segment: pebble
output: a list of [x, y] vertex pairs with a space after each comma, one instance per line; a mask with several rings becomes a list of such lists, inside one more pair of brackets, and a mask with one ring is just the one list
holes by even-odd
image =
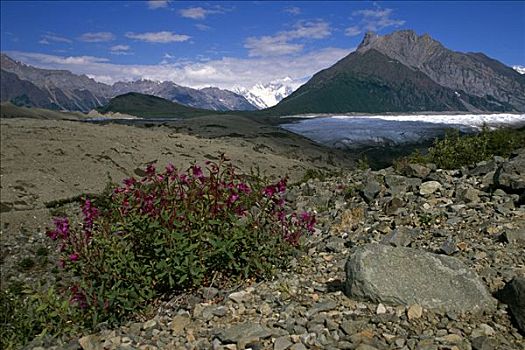
[[385, 314], [387, 311], [385, 306], [381, 303], [379, 303], [376, 309], [376, 314]]
[[407, 311], [407, 316], [409, 320], [412, 320], [421, 318], [423, 310], [420, 304], [414, 304], [410, 306], [409, 307]]

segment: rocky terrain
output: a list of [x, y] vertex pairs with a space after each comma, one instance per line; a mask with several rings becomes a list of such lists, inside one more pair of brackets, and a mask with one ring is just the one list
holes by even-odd
[[[338, 176], [309, 180], [292, 188], [287, 195], [290, 208], [316, 210], [318, 220], [316, 233], [306, 239], [306, 252], [298, 255], [289, 270], [279, 273], [273, 280], [241, 285], [231, 290], [218, 290], [213, 284], [190, 294], [173, 296], [171, 300], [159, 304], [153, 313], [117, 328], [101, 326], [99, 331], [59, 346], [45, 338], [33, 341], [27, 348], [38, 349], [58, 348], [77, 349], [284, 349], [432, 350], [443, 349], [456, 350], [525, 349], [523, 303], [525, 268], [525, 172], [525, 149], [521, 149], [507, 160], [500, 157], [456, 170], [443, 170], [431, 165], [400, 163], [395, 169], [346, 171]], [[31, 244], [44, 238], [32, 236]]]

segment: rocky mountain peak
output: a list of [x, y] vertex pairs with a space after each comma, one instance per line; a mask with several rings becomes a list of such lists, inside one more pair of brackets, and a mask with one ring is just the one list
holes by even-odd
[[356, 51], [363, 53], [369, 50], [374, 49], [409, 66], [416, 67], [420, 67], [423, 63], [443, 50], [445, 50], [441, 43], [435, 40], [429, 34], [418, 35], [414, 30], [404, 30], [394, 32], [388, 35], [380, 36], [372, 32], [368, 32]]
[[367, 31], [362, 41], [357, 50], [366, 50], [366, 48], [367, 48], [373, 45], [373, 44], [379, 37], [379, 35], [372, 31]]

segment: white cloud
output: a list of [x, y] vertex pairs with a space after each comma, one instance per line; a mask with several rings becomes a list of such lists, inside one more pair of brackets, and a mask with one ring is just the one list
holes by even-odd
[[208, 12], [207, 10], [201, 7], [190, 7], [192, 8], [181, 9], [179, 12], [182, 17], [194, 19], [203, 19], [207, 16]]
[[294, 15], [299, 15], [301, 13], [301, 9], [300, 8], [295, 6], [291, 6], [284, 9], [284, 12]]
[[130, 50], [130, 45], [124, 45], [120, 44], [122, 45], [117, 45], [110, 47], [110, 53], [114, 55], [132, 55], [133, 53], [128, 51]]
[[286, 55], [302, 51], [304, 45], [300, 44], [293, 44], [288, 42], [278, 37], [267, 36], [259, 37], [258, 38], [252, 37], [247, 38], [244, 47], [249, 49], [249, 57], [262, 56], [273, 56]]
[[87, 42], [107, 42], [111, 41], [115, 39], [115, 35], [113, 33], [107, 32], [90, 32], [82, 34], [79, 38], [79, 40]]
[[191, 7], [179, 10], [180, 16], [196, 20], [200, 20], [205, 19], [208, 15], [215, 14], [222, 14], [233, 10], [233, 8], [228, 8], [220, 5], [216, 5], [210, 8], [196, 7]]
[[362, 30], [357, 26], [353, 26], [346, 28], [345, 33], [346, 36], [356, 36], [362, 33]]
[[40, 41], [38, 42], [41, 44], [50, 44], [51, 42], [60, 43], [72, 43], [72, 40], [52, 33], [46, 33], [48, 34], [43, 34]]
[[188, 41], [191, 37], [187, 35], [177, 34], [172, 32], [166, 31], [162, 31], [160, 32], [156, 32], [136, 33], [128, 32], [125, 36], [131, 39], [148, 42], [155, 43], [163, 43], [180, 42]]
[[166, 8], [168, 7], [170, 1], [168, 0], [149, 0], [148, 3], [148, 5], [149, 9], [153, 9]]
[[199, 23], [195, 24], [195, 27], [200, 30], [202, 31], [206, 31], [211, 29], [211, 27], [203, 24], [202, 23]]
[[358, 24], [345, 29], [345, 35], [350, 36], [355, 36], [360, 34], [365, 31], [372, 31], [376, 32], [388, 27], [398, 27], [404, 25], [407, 21], [391, 18], [394, 10], [387, 8], [382, 8], [378, 6], [374, 9], [357, 10], [353, 12], [352, 16], [360, 18]]
[[50, 69], [66, 69], [78, 74], [85, 74], [105, 83], [110, 83], [140, 79], [147, 79], [164, 81], [169, 80], [181, 85], [199, 88], [210, 86], [216, 86], [220, 88], [231, 89], [235, 87], [250, 87], [258, 83], [264, 84], [288, 76], [294, 80], [303, 81], [320, 70], [329, 67], [355, 49], [325, 48], [294, 57], [286, 56], [279, 56], [248, 58], [223, 57], [222, 59], [199, 62], [182, 61], [171, 63], [166, 62], [156, 65], [124, 65], [111, 63], [105, 58], [87, 56], [71, 57], [56, 56], [44, 54], [12, 51], [6, 53], [10, 56], [27, 64]]
[[115, 45], [110, 48], [111, 51], [128, 51], [130, 48], [130, 46], [128, 45]]
[[253, 57], [258, 56], [274, 56], [285, 55], [295, 53], [302, 51], [304, 45], [299, 43], [292, 43], [291, 41], [302, 39], [321, 39], [331, 35], [331, 30], [329, 24], [321, 20], [317, 21], [298, 21], [291, 30], [278, 32], [275, 36], [250, 37], [246, 39], [244, 47], [249, 49], [249, 56]]
[[91, 56], [59, 56], [37, 53], [30, 53], [14, 51], [10, 53], [15, 57], [16, 57], [23, 62], [27, 62], [28, 64], [37, 63], [44, 66], [56, 66], [61, 65], [65, 67], [68, 66], [73, 66], [86, 64], [86, 65], [102, 63], [110, 61], [106, 58], [97, 57]]

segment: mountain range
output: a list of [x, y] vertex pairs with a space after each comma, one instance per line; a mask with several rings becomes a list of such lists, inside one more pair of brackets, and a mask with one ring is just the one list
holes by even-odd
[[200, 89], [195, 89], [178, 85], [172, 82], [159, 82], [148, 80], [140, 80], [132, 82], [120, 82], [110, 85], [97, 82], [85, 75], [77, 75], [65, 70], [55, 70], [36, 68], [11, 59], [8, 55], [1, 54], [0, 98], [2, 102], [9, 101], [17, 105], [31, 107], [40, 107], [48, 109], [86, 111], [105, 105], [112, 98], [119, 95], [134, 92], [157, 96], [186, 106], [219, 111], [238, 110], [254, 110], [258, 109], [242, 96], [233, 92], [212, 87]]
[[525, 111], [525, 76], [513, 69], [481, 53], [463, 53], [450, 50], [426, 34], [420, 36], [410, 29], [383, 36], [368, 32], [357, 49], [331, 67], [315, 74], [309, 81], [268, 111], [269, 114], [284, 115], [288, 114], [364, 112], [373, 113], [390, 112], [443, 111], [500, 111], [521, 112]]
[[[368, 113], [433, 111], [504, 112], [525, 112], [525, 75], [521, 66], [509, 67], [481, 53], [464, 53], [450, 50], [427, 34], [419, 35], [409, 29], [382, 36], [368, 32], [357, 49], [332, 66], [317, 73], [304, 84], [287, 78], [247, 88], [238, 87], [231, 91], [214, 88], [195, 89], [178, 85], [172, 82], [159, 82], [148, 80], [140, 80], [132, 82], [118, 82], [112, 85], [100, 83], [84, 75], [76, 75], [68, 71], [36, 68], [13, 60], [3, 53], [1, 57], [1, 101], [9, 101], [17, 105], [85, 111], [105, 105], [113, 98], [122, 94], [137, 93], [156, 96], [187, 107], [219, 111], [240, 110], [253, 111], [259, 108], [265, 109], [254, 115], [286, 115], [310, 113], [338, 113], [361, 112]], [[120, 103], [110, 108], [117, 112], [118, 106], [141, 100], [140, 95], [128, 95]], [[159, 102], [146, 97], [144, 106]], [[159, 110], [164, 111], [167, 105], [163, 103]]]

